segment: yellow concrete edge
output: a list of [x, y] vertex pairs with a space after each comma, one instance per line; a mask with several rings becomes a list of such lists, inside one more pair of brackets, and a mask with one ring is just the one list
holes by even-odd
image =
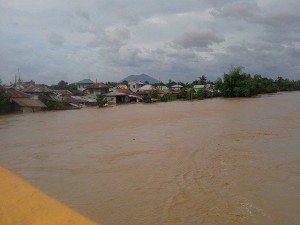
[[23, 180], [4, 168], [0, 166], [0, 225], [96, 225], [96, 223], [83, 216], [59, 202], [48, 196], [24, 181]]

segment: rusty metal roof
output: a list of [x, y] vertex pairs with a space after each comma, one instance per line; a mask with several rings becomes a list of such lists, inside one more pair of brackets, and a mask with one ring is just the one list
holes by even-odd
[[88, 89], [102, 89], [109, 88], [111, 87], [107, 85], [102, 83], [96, 83], [92, 84], [85, 88]]
[[68, 90], [54, 90], [54, 93], [65, 96], [71, 96], [72, 94], [73, 93]]
[[22, 107], [39, 108], [43, 108], [47, 106], [39, 100], [37, 100], [26, 98], [12, 98], [12, 102], [13, 101], [17, 104]]
[[19, 91], [13, 88], [9, 88], [8, 90], [7, 88], [7, 91], [10, 97], [13, 98], [28, 98], [31, 96], [21, 91]]
[[128, 86], [124, 84], [120, 84], [115, 88], [118, 89], [128, 89]]
[[44, 86], [32, 86], [30, 87], [23, 92], [30, 93], [53, 93], [53, 90], [50, 89]]
[[129, 94], [130, 92], [130, 90], [128, 89], [120, 89], [118, 88], [114, 90], [118, 93], [122, 93]]

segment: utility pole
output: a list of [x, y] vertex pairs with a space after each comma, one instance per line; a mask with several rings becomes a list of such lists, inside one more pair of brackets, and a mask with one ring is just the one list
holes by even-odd
[[18, 83], [18, 88], [20, 88], [21, 81], [19, 67], [18, 69], [18, 76], [19, 74]]

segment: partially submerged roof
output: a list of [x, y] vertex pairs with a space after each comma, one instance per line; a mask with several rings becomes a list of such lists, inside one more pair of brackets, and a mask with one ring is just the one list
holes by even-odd
[[119, 92], [111, 92], [104, 95], [110, 97], [119, 96], [128, 96], [128, 94]]
[[10, 97], [13, 98], [30, 98], [30, 95], [27, 94], [23, 92], [17, 90], [13, 88], [9, 88], [8, 90], [7, 88], [7, 91]]
[[134, 80], [133, 81], [129, 81], [128, 84], [132, 83], [133, 84], [138, 84], [143, 85], [144, 83], [140, 81]]
[[153, 86], [149, 84], [145, 85], [138, 89], [138, 91], [144, 91], [151, 90], [155, 90], [157, 89]]
[[115, 90], [104, 95], [107, 96], [112, 96], [110, 97], [117, 96], [125, 96], [129, 95], [130, 91], [127, 89], [115, 89]]
[[128, 89], [128, 86], [124, 84], [120, 84], [115, 88], [120, 89]]
[[116, 88], [114, 91], [121, 93], [129, 94], [131, 91], [128, 89], [122, 89]]
[[39, 100], [37, 100], [26, 98], [13, 98], [12, 101], [13, 101], [17, 104], [22, 107], [39, 108], [43, 108], [47, 106]]
[[199, 89], [204, 88], [206, 86], [204, 85], [194, 85], [194, 87], [192, 88]]
[[30, 93], [53, 93], [53, 90], [50, 89], [44, 86], [32, 86], [30, 87], [23, 92]]
[[82, 80], [77, 82], [77, 84], [93, 84], [94, 82], [92, 80], [88, 79], [84, 79]]
[[184, 86], [177, 84], [170, 87], [174, 88], [182, 88]]
[[92, 103], [96, 102], [96, 99], [95, 98], [91, 98], [87, 96], [72, 96], [72, 98], [78, 100], [78, 102], [80, 102], [84, 103], [85, 102]]
[[127, 96], [130, 98], [135, 98], [140, 100], [143, 101], [143, 98], [139, 96], [130, 94], [130, 95]]
[[92, 84], [85, 88], [88, 89], [104, 89], [109, 88], [111, 87], [107, 85], [102, 83], [96, 83]]
[[162, 90], [169, 90], [169, 88], [168, 87], [163, 85], [160, 85], [156, 87], [157, 89]]
[[72, 95], [72, 92], [68, 90], [54, 90], [55, 93], [61, 95], [65, 96], [68, 95], [68, 96]]

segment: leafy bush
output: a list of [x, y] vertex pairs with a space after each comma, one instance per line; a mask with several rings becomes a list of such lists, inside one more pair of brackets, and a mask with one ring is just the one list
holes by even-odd
[[168, 93], [169, 94], [166, 94], [161, 97], [160, 98], [161, 101], [165, 102], [172, 101], [176, 100], [176, 96]]
[[149, 94], [144, 96], [143, 97], [143, 102], [146, 103], [151, 103], [151, 95]]
[[71, 108], [69, 107], [71, 106], [67, 103], [55, 101], [51, 99], [51, 98], [44, 94], [40, 94], [38, 98], [39, 98], [39, 100], [43, 102], [46, 106], [47, 108], [45, 109], [50, 110], [63, 110]]
[[104, 95], [100, 94], [98, 94], [96, 99], [98, 107], [104, 107], [107, 103], [106, 97]]

